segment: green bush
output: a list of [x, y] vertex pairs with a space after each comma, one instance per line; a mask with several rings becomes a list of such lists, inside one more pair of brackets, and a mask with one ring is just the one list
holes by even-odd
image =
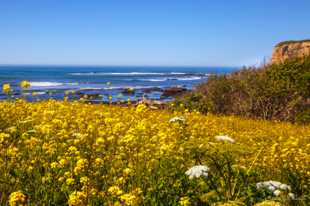
[[178, 98], [175, 102], [176, 108], [180, 105], [189, 110], [197, 110], [204, 113], [210, 112], [217, 114], [239, 115], [249, 117], [267, 119], [305, 122], [309, 122], [310, 116], [309, 108], [310, 90], [310, 57], [290, 60], [280, 64], [267, 65], [260, 68], [244, 68], [241, 70], [230, 74], [222, 75], [213, 75], [205, 82], [199, 85], [193, 91]]
[[[198, 92], [190, 92], [186, 93], [179, 98], [178, 97], [172, 105], [172, 108], [175, 109], [177, 108], [182, 110], [184, 108], [191, 109], [191, 111], [198, 111], [203, 113], [207, 113], [208, 109], [208, 105], [206, 104], [206, 100], [204, 95]], [[177, 107], [174, 106], [177, 105]]]

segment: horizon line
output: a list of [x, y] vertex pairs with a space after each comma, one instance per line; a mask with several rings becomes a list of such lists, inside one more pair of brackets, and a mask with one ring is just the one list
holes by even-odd
[[241, 68], [244, 66], [238, 65], [239, 66], [233, 65], [229, 66], [221, 65], [129, 65], [122, 65], [110, 64], [112, 65], [106, 64], [26, 64], [14, 64], [8, 63], [10, 64], [4, 64], [0, 63], [0, 66], [32, 66], [36, 67], [42, 66], [61, 67], [198, 67], [211, 67], [215, 68], [218, 67], [237, 68]]

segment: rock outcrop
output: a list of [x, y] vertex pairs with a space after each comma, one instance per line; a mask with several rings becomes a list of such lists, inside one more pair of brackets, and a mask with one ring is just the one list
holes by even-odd
[[272, 56], [272, 63], [277, 63], [275, 64], [282, 63], [287, 59], [300, 58], [307, 56], [310, 56], [310, 38], [309, 40], [293, 41], [288, 41], [282, 42], [276, 45], [274, 48]]
[[168, 87], [170, 88], [166, 88], [163, 90], [162, 97], [168, 97], [175, 96], [184, 92], [188, 90], [184, 87]]
[[136, 103], [136, 106], [140, 104], [145, 104], [148, 108], [153, 109], [163, 109], [166, 105], [166, 103], [165, 102], [156, 100], [142, 99], [142, 100]]

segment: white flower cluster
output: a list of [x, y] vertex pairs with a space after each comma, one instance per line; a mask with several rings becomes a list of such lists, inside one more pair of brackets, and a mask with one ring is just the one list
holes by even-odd
[[217, 135], [219, 136], [215, 136], [215, 139], [218, 141], [228, 142], [231, 143], [235, 143], [235, 140], [230, 137], [226, 135]]
[[170, 123], [176, 123], [174, 122], [184, 123], [185, 122], [185, 118], [181, 116], [179, 117], [174, 117], [169, 120]]
[[184, 173], [188, 176], [189, 176], [189, 179], [198, 178], [201, 176], [207, 177], [208, 175], [209, 168], [207, 166], [203, 165], [197, 165], [192, 167]]
[[266, 181], [257, 183], [256, 186], [259, 190], [260, 189], [264, 188], [272, 192], [275, 196], [279, 196], [283, 191], [288, 192], [289, 192], [288, 195], [292, 200], [293, 198], [294, 200], [295, 196], [294, 194], [289, 191], [291, 191], [291, 187], [289, 185], [276, 181], [269, 180], [271, 181]]

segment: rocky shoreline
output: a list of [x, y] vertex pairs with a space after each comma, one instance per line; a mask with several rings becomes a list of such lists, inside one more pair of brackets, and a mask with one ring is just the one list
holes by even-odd
[[[107, 104], [123, 106], [128, 107], [129, 105], [136, 106], [143, 103], [144, 104], [150, 109], [155, 110], [160, 109], [164, 109], [166, 108], [168, 103], [173, 100], [174, 97], [184, 94], [188, 89], [184, 87], [169, 87], [165, 88], [154, 87], [150, 88], [147, 88], [143, 89], [143, 93], [146, 94], [142, 96], [142, 99], [127, 101], [129, 100], [111, 101], [102, 101], [102, 95], [98, 93], [90, 94], [84, 94], [83, 91], [77, 91], [74, 93], [68, 95], [69, 99], [81, 99], [81, 98], [86, 102], [90, 103]], [[136, 90], [130, 88], [126, 88], [121, 91], [121, 94], [125, 95], [132, 96], [136, 95]], [[162, 92], [161, 96], [159, 100], [153, 99], [148, 99], [146, 95], [153, 92]], [[75, 96], [75, 98], [71, 97]], [[169, 99], [169, 101], [166, 100]]]
[[162, 108], [169, 102], [173, 101], [174, 98], [190, 90], [184, 86], [175, 86], [171, 87], [163, 87], [165, 88], [157, 87], [142, 88], [138, 89], [128, 88], [115, 89], [113, 92], [114, 97], [111, 95], [111, 91], [102, 89], [84, 88], [76, 90], [64, 90], [60, 89], [56, 90], [38, 90], [16, 91], [12, 92], [9, 96], [5, 94], [0, 93], [0, 99], [4, 100], [7, 99], [25, 99], [28, 101], [40, 101], [46, 99], [50, 99], [63, 100], [65, 99], [69, 101], [82, 100], [86, 102], [93, 103], [113, 104], [122, 105], [128, 105], [128, 101], [129, 102], [134, 105], [142, 102], [151, 108]]
[[[165, 102], [166, 100], [170, 100], [177, 96], [182, 94], [189, 90], [186, 87], [176, 86], [174, 87], [165, 87], [167, 88], [153, 87], [140, 89], [126, 88], [119, 90], [118, 92], [120, 96], [119, 99], [124, 101], [123, 97], [125, 96], [130, 98], [131, 97], [136, 96], [138, 97], [136, 101], [135, 102], [141, 101], [142, 100], [149, 99], [150, 101]], [[66, 96], [70, 99], [80, 99], [82, 98], [88, 101], [102, 101], [103, 96], [108, 96], [108, 94], [105, 94], [97, 90], [93, 89], [80, 89], [82, 90], [70, 91], [72, 92], [67, 92]], [[149, 98], [149, 94], [153, 94], [151, 93], [158, 93], [159, 95], [159, 99], [157, 99]]]

